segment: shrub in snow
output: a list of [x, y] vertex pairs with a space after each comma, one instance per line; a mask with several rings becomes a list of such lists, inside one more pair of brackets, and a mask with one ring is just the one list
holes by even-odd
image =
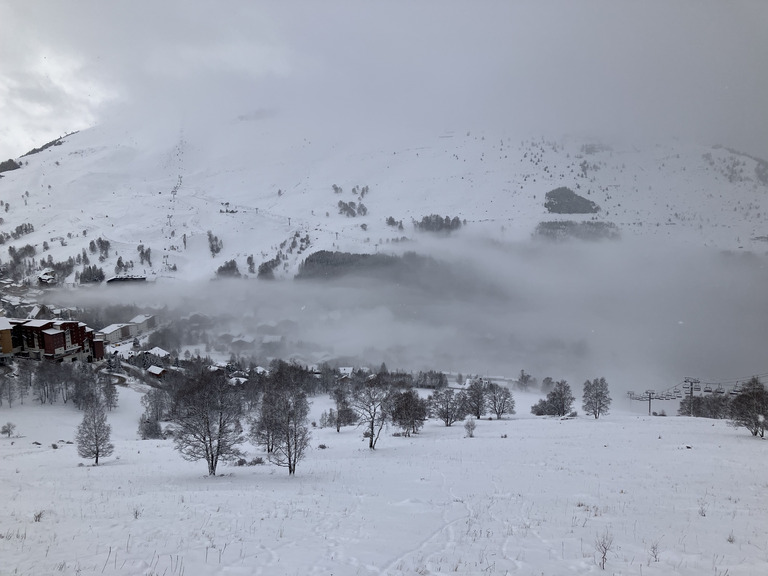
[[476, 428], [476, 421], [472, 416], [465, 422], [464, 427], [468, 438], [474, 438], [474, 432]]
[[10, 437], [13, 433], [16, 427], [16, 425], [10, 422], [8, 422], [0, 428], [0, 434], [3, 434], [10, 438]]

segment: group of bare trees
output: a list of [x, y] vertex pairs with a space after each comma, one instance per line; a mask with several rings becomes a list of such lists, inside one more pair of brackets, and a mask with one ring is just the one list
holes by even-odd
[[[491, 382], [475, 380], [464, 391], [445, 387], [438, 388], [427, 398], [421, 398], [410, 382], [383, 371], [360, 380], [338, 385], [331, 393], [336, 402], [336, 410], [331, 410], [321, 418], [321, 425], [335, 425], [338, 432], [343, 425], [356, 424], [362, 428], [370, 449], [374, 449], [385, 426], [390, 423], [401, 430], [402, 435], [407, 436], [418, 433], [429, 416], [442, 420], [447, 427], [471, 415], [478, 419], [490, 411], [499, 419], [508, 414], [514, 414], [515, 400], [507, 387]], [[443, 375], [442, 381], [448, 383]]]
[[306, 388], [312, 375], [304, 367], [275, 360], [269, 374], [255, 378], [246, 384], [232, 384], [225, 371], [197, 362], [192, 363], [185, 372], [177, 373], [166, 382], [167, 390], [150, 390], [143, 400], [145, 409], [139, 428], [145, 438], [162, 432], [159, 425], [161, 419], [170, 419], [175, 447], [184, 459], [193, 461], [205, 460], [209, 475], [215, 475], [220, 462], [238, 459], [243, 456], [241, 445], [248, 439], [265, 448], [270, 461], [279, 466], [286, 467], [291, 475], [295, 474], [297, 465], [305, 457], [311, 437], [308, 424], [309, 404]]
[[309, 403], [307, 394], [297, 382], [273, 377], [268, 383], [268, 388], [264, 390], [256, 416], [250, 419], [250, 437], [253, 442], [265, 448], [271, 461], [276, 465], [288, 468], [289, 475], [295, 474], [297, 464], [304, 458], [311, 436], [308, 425]]
[[466, 389], [457, 392], [449, 389], [440, 390], [431, 395], [429, 400], [431, 413], [444, 422], [446, 426], [450, 426], [455, 422], [464, 419], [468, 414], [480, 420], [488, 411], [500, 419], [507, 414], [515, 414], [515, 401], [508, 387], [492, 382], [477, 379], [472, 381]]
[[[572, 410], [575, 399], [571, 387], [565, 379], [560, 381], [547, 383], [546, 387], [550, 389], [545, 398], [534, 404], [531, 408], [531, 413], [538, 415], [545, 415], [562, 417], [573, 414]], [[603, 376], [592, 380], [586, 380], [583, 386], [582, 401], [582, 407], [586, 414], [591, 415], [596, 419], [602, 415], [607, 414], [612, 401], [607, 382]], [[551, 381], [548, 377], [544, 382]]]
[[21, 359], [16, 361], [16, 371], [0, 376], [0, 407], [5, 402], [11, 408], [15, 402], [22, 404], [31, 395], [32, 400], [41, 404], [72, 403], [79, 409], [84, 409], [93, 402], [101, 401], [109, 411], [117, 406], [118, 393], [111, 379], [97, 375], [89, 364], [81, 363], [54, 363], [46, 361], [38, 362], [31, 360]]

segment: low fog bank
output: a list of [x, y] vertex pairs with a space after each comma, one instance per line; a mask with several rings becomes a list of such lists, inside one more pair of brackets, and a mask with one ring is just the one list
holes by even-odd
[[662, 389], [680, 382], [687, 375], [713, 380], [742, 377], [766, 372], [765, 346], [768, 341], [768, 267], [764, 256], [715, 253], [695, 248], [642, 241], [556, 244], [532, 242], [507, 245], [464, 237], [421, 246], [445, 266], [427, 266], [412, 279], [391, 283], [362, 276], [348, 276], [331, 281], [213, 281], [205, 283], [161, 282], [132, 289], [105, 287], [97, 291], [70, 293], [70, 305], [86, 305], [79, 298], [87, 294], [89, 305], [133, 302], [139, 307], [165, 307], [161, 321], [197, 313], [211, 317], [208, 335], [253, 335], [254, 347], [243, 353], [266, 360], [270, 351], [261, 346], [264, 333], [283, 336], [276, 354], [309, 363], [353, 357], [377, 367], [383, 360], [390, 368], [431, 369], [495, 376], [515, 376], [522, 368], [540, 379], [549, 376], [579, 385], [586, 379], [604, 375], [617, 390]]

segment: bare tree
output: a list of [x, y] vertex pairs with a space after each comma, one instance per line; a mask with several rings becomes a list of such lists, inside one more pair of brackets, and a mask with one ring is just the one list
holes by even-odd
[[97, 383], [97, 378], [94, 372], [85, 364], [81, 364], [74, 378], [74, 384], [71, 393], [71, 398], [73, 402], [78, 409], [83, 409], [92, 403], [99, 400], [101, 392]]
[[164, 420], [168, 414], [170, 407], [171, 400], [167, 391], [159, 388], [152, 388], [143, 395], [141, 403], [144, 408], [144, 414], [150, 419], [158, 422]]
[[613, 535], [606, 530], [606, 531], [602, 534], [597, 536], [594, 544], [596, 552], [600, 555], [600, 567], [604, 571], [608, 553], [613, 549]]
[[16, 379], [12, 378], [7, 375], [0, 376], [0, 406], [3, 406], [3, 400], [7, 400], [9, 408], [12, 407], [13, 401], [16, 397], [17, 393], [16, 389], [17, 389]]
[[42, 404], [48, 403], [53, 404], [56, 398], [56, 368], [53, 363], [47, 362], [37, 362], [33, 384], [34, 397]]
[[465, 393], [466, 411], [474, 416], [475, 418], [480, 419], [486, 411], [486, 386], [479, 380], [475, 380], [470, 384]]
[[435, 391], [428, 399], [431, 414], [443, 421], [447, 427], [451, 426], [455, 422], [463, 419], [466, 415], [466, 400], [464, 392], [455, 393], [454, 389], [445, 389]]
[[93, 458], [97, 466], [99, 463], [99, 458], [109, 456], [113, 453], [114, 447], [110, 442], [111, 427], [107, 424], [105, 408], [102, 403], [97, 401], [92, 403], [85, 409], [82, 421], [77, 430], [76, 439], [78, 454], [83, 458]]
[[9, 439], [15, 430], [16, 426], [13, 422], [8, 422], [0, 428], [0, 434], [4, 434], [8, 436]]
[[586, 414], [593, 415], [596, 420], [600, 415], [607, 414], [612, 401], [605, 378], [601, 377], [593, 380], [586, 380], [583, 389], [583, 403], [582, 407]]
[[31, 360], [17, 360], [17, 370], [18, 392], [19, 400], [22, 405], [24, 404], [24, 400], [32, 387], [34, 375], [34, 368]]
[[250, 431], [249, 435], [252, 441], [266, 450], [267, 454], [271, 455], [275, 448], [277, 441], [277, 437], [281, 423], [280, 412], [279, 414], [281, 392], [270, 383], [268, 387], [262, 395], [255, 419], [251, 420]]
[[419, 397], [416, 391], [412, 389], [409, 389], [393, 395], [392, 402], [392, 421], [403, 430], [405, 436], [410, 436], [411, 433], [416, 434], [423, 425], [427, 415], [427, 401]]
[[389, 387], [379, 381], [378, 376], [367, 381], [354, 391], [350, 405], [357, 415], [361, 425], [365, 426], [365, 435], [369, 440], [369, 446], [370, 450], [374, 450], [380, 434], [387, 421], [387, 407], [391, 396]]
[[536, 386], [537, 382], [536, 378], [525, 372], [525, 370], [521, 370], [518, 379], [517, 384], [521, 390], [526, 391], [530, 388]]
[[196, 377], [188, 379], [176, 389], [174, 394], [175, 412], [174, 421], [177, 427], [174, 439], [175, 447], [186, 460], [194, 461], [205, 459], [211, 476], [215, 475], [219, 461], [225, 461], [242, 455], [237, 446], [244, 440], [240, 420], [242, 411], [239, 391], [229, 383], [223, 374], [211, 372], [207, 367], [201, 367]]
[[731, 425], [735, 427], [745, 427], [754, 436], [764, 437], [766, 425], [765, 421], [768, 416], [768, 392], [756, 375], [742, 386], [742, 391], [730, 402]]
[[331, 395], [336, 404], [336, 411], [334, 412], [332, 424], [336, 426], [336, 431], [339, 432], [342, 426], [354, 424], [358, 421], [355, 411], [350, 407], [350, 394], [348, 388], [341, 383], [332, 390]]
[[107, 410], [111, 411], [113, 409], [117, 407], [118, 391], [115, 384], [110, 376], [106, 376], [106, 380], [102, 386], [102, 393]]
[[496, 383], [490, 383], [487, 387], [487, 398], [490, 409], [496, 416], [498, 420], [505, 414], [515, 414], [515, 403], [512, 395], [510, 391], [506, 386], [502, 386]]
[[531, 407], [531, 412], [536, 415], [547, 415], [564, 416], [570, 413], [575, 398], [572, 394], [570, 386], [564, 379], [556, 382], [552, 391], [548, 393], [546, 399], [543, 399]]
[[297, 388], [289, 388], [273, 394], [264, 396], [263, 403], [270, 402], [268, 409], [262, 410], [262, 414], [269, 414], [270, 435], [272, 439], [272, 449], [269, 457], [272, 462], [279, 466], [287, 467], [290, 475], [295, 474], [296, 466], [304, 457], [310, 441], [311, 434], [307, 425], [308, 421], [309, 403], [305, 392]]

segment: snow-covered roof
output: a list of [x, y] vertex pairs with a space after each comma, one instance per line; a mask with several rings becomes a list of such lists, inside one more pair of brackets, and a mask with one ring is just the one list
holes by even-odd
[[123, 328], [123, 327], [131, 325], [130, 323], [119, 323], [117, 324], [112, 324], [99, 331], [103, 333], [104, 334], [110, 334], [114, 332]]
[[141, 314], [136, 316], [130, 320], [130, 323], [139, 324], [145, 322], [153, 317], [153, 315], [145, 314]]
[[165, 372], [165, 368], [159, 367], [155, 365], [151, 365], [148, 369], [147, 367], [147, 372], [153, 375], [158, 376]]
[[148, 350], [147, 351], [148, 354], [151, 354], [155, 356], [160, 358], [164, 358], [170, 355], [170, 353], [159, 347], [153, 347], [152, 349]]
[[12, 329], [12, 325], [8, 319], [4, 317], [0, 317], [0, 330], [8, 330]]
[[49, 320], [33, 320], [26, 321], [23, 326], [35, 328], [40, 328], [46, 325], [51, 323], [51, 321]]
[[59, 329], [52, 328], [41, 331], [45, 334], [52, 335], [63, 334], [64, 332]]

